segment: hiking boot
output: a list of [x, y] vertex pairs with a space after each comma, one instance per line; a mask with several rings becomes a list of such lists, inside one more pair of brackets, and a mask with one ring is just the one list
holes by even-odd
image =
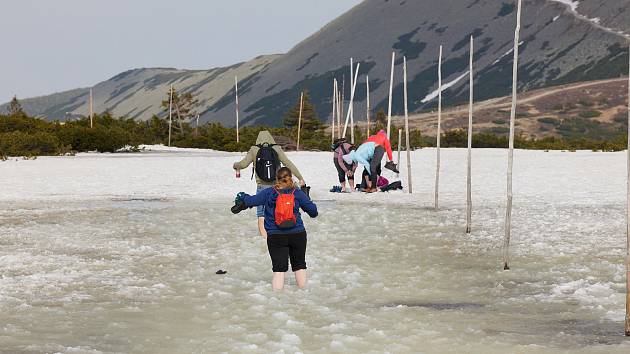
[[392, 161], [387, 161], [384, 167], [398, 174], [399, 172], [398, 168], [397, 170], [397, 165]]

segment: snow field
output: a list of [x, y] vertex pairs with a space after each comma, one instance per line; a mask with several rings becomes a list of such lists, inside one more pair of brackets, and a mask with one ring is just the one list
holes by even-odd
[[[444, 149], [442, 157], [441, 211], [432, 211], [435, 150], [425, 149], [413, 153], [414, 194], [332, 194], [326, 191], [337, 181], [331, 154], [305, 152], [288, 154], [302, 170], [320, 209], [320, 218], [306, 220], [309, 239], [307, 258], [310, 275], [308, 290], [298, 291], [292, 278], [283, 292], [270, 291], [271, 266], [263, 240], [256, 234], [253, 210], [234, 216], [228, 211], [235, 192], [255, 190], [248, 171], [242, 171], [242, 179], [235, 179], [231, 164], [242, 155], [205, 151], [169, 151], [108, 155], [84, 154], [76, 157], [0, 162], [0, 270], [0, 349], [16, 352], [312, 352], [317, 353], [414, 352], [555, 353], [559, 352], [620, 353], [629, 350], [623, 331], [625, 275], [625, 153], [515, 151], [515, 196], [511, 272], [500, 270], [505, 200], [506, 150], [474, 150], [473, 155], [473, 234], [464, 235], [465, 149]], [[402, 160], [401, 176], [406, 187], [406, 162]], [[213, 274], [218, 268], [229, 271], [224, 277]]]

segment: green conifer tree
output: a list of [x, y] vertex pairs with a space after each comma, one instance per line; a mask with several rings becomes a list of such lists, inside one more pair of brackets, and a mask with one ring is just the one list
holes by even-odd
[[[304, 94], [304, 98], [302, 114], [302, 119], [301, 128], [304, 132], [306, 130], [311, 131], [320, 129], [322, 127], [322, 123], [317, 116], [314, 105], [310, 101], [309, 93], [305, 89]], [[300, 98], [298, 98], [296, 105], [290, 109], [287, 113], [284, 118], [284, 123], [285, 127], [290, 128], [297, 128], [300, 110]]]

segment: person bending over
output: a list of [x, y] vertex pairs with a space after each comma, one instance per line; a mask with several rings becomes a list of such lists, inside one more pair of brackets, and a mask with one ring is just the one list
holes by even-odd
[[347, 178], [350, 187], [349, 190], [351, 191], [354, 187], [354, 177], [357, 166], [354, 162], [350, 164], [346, 163], [343, 159], [343, 156], [347, 154], [356, 149], [355, 146], [347, 142], [344, 138], [341, 138], [336, 140], [332, 147], [334, 153], [333, 156], [333, 162], [337, 170], [338, 174], [339, 181], [341, 184], [341, 191], [344, 192], [348, 191], [346, 188], [346, 180]]

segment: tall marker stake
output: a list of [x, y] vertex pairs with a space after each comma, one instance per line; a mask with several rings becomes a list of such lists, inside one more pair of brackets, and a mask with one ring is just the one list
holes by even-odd
[[504, 270], [509, 270], [509, 246], [511, 234], [511, 222], [513, 195], [512, 188], [513, 158], [515, 121], [517, 98], [518, 70], [518, 61], [519, 49], [518, 47], [520, 31], [521, 13], [522, 0], [518, 0], [517, 19], [517, 23], [515, 31], [514, 51], [513, 70], [513, 76], [512, 99], [510, 122], [509, 149], [508, 156], [507, 185], [507, 203], [505, 225], [505, 236], [503, 248], [503, 252]]
[[630, 219], [630, 46], [629, 49], [629, 56], [628, 89], [628, 120], [629, 124], [628, 133], [628, 159], [627, 163], [628, 177], [628, 185], [627, 196], [628, 208], [627, 231], [627, 244], [626, 273], [626, 306], [625, 329], [625, 335], [630, 337], [630, 222], [628, 222]]
[[407, 159], [408, 181], [409, 186], [408, 191], [409, 189], [409, 194], [412, 194], [412, 179], [411, 166], [410, 143], [409, 130], [408, 109], [408, 105], [407, 100], [408, 102], [407, 85], [407, 68], [406, 57], [403, 57], [403, 61], [404, 65], [403, 67], [404, 75], [404, 101], [405, 123], [406, 139]]
[[331, 144], [334, 143], [335, 137], [335, 123], [336, 103], [336, 81], [337, 80], [333, 79], [333, 86], [332, 105], [332, 109], [331, 136]]
[[171, 145], [172, 118], [172, 114], [173, 94], [173, 86], [171, 83], [170, 90], [169, 109], [169, 124], [168, 143], [169, 148]]
[[369, 80], [369, 76], [366, 76], [366, 87], [367, 97], [366, 116], [367, 122], [366, 137], [370, 137], [370, 93]]
[[[356, 69], [353, 82], [353, 86], [351, 87], [350, 106], [351, 108], [352, 102], [353, 102], [356, 88], [356, 84], [358, 76], [360, 66], [359, 62], [356, 67]], [[342, 136], [345, 137], [347, 132], [348, 122], [351, 114], [351, 110], [349, 109], [346, 116], [343, 133]]]
[[303, 108], [304, 92], [301, 92], [300, 101], [300, 107], [298, 121], [298, 128], [297, 143], [296, 150], [299, 151], [300, 143], [301, 125], [303, 110]]
[[436, 154], [436, 166], [435, 189], [435, 209], [437, 210], [439, 207], [439, 190], [440, 168], [440, 157], [441, 135], [441, 121], [442, 99], [442, 69], [441, 71], [443, 49], [441, 45], [439, 51], [438, 74], [438, 116]]
[[[342, 78], [342, 89], [340, 95], [341, 93], [341, 115], [343, 118], [345, 111], [344, 113], [345, 97], [345, 75], [343, 75]], [[344, 133], [344, 137], [345, 139], [345, 135]]]
[[239, 109], [238, 90], [238, 79], [236, 75], [235, 78], [235, 101], [236, 121], [236, 140], [237, 144], [240, 141], [239, 136]]
[[392, 52], [391, 68], [390, 77], [389, 95], [388, 108], [387, 134], [388, 139], [390, 139], [391, 120], [392, 110], [392, 106], [393, 86], [394, 74], [395, 56], [395, 52]]
[[[353, 101], [352, 98], [349, 104], [350, 121], [351, 127], [351, 142], [353, 145], [355, 141], [354, 132], [354, 118], [353, 105]], [[353, 80], [353, 58], [350, 58], [350, 75], [351, 73], [350, 80], [350, 87], [354, 87], [354, 82], [356, 79]]]
[[467, 192], [466, 215], [466, 233], [471, 234], [472, 206], [471, 176], [472, 174], [472, 135], [473, 113], [473, 102], [474, 98], [473, 91], [473, 55], [474, 57], [473, 50], [473, 37], [471, 34], [470, 43], [469, 82], [469, 108], [468, 131], [468, 143], [467, 166]]
[[[396, 165], [397, 163], [398, 168], [400, 168], [400, 159], [402, 140], [402, 129], [399, 129], [398, 134], [398, 147], [397, 160]], [[397, 175], [398, 177], [398, 174]]]
[[92, 88], [90, 88], [89, 97], [89, 108], [90, 124], [90, 128], [93, 128], [93, 92]]
[[[339, 90], [339, 88], [336, 89], [338, 90], [337, 97], [337, 108], [338, 112], [337, 115], [338, 119], [337, 120], [337, 137], [339, 138], [343, 137], [341, 135], [341, 120], [343, 116], [343, 105], [342, 94]], [[337, 86], [339, 86], [338, 84], [337, 82]]]

